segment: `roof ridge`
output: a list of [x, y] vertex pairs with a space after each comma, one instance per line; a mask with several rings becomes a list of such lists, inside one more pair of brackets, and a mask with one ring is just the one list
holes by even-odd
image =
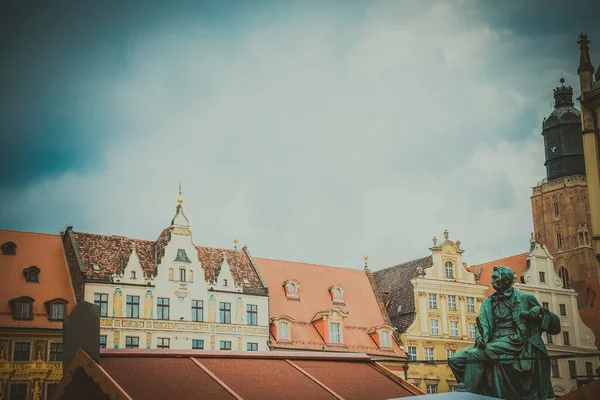
[[56, 236], [60, 237], [60, 234], [58, 233], [35, 232], [31, 231], [27, 231], [11, 229], [0, 228], [0, 232], [4, 231], [7, 232], [23, 233], [26, 234], [41, 235]]
[[320, 267], [339, 269], [347, 270], [352, 271], [362, 271], [363, 269], [352, 268], [335, 266], [329, 265], [320, 264], [316, 264], [312, 263], [299, 261], [285, 260], [272, 258], [260, 257], [252, 257], [255, 259], [281, 262], [306, 265]]
[[376, 272], [380, 272], [386, 270], [392, 269], [393, 268], [400, 267], [404, 266], [409, 263], [425, 259], [430, 258], [433, 256], [429, 255], [428, 256], [416, 258], [416, 259], [405, 261], [395, 265], [374, 271], [374, 273]]
[[498, 259], [485, 262], [478, 264], [474, 264], [468, 267], [471, 268], [479, 266], [486, 264], [494, 263], [499, 261], [508, 259], [521, 256], [526, 255], [529, 253], [527, 252], [524, 252], [516, 254], [509, 256], [503, 257]]

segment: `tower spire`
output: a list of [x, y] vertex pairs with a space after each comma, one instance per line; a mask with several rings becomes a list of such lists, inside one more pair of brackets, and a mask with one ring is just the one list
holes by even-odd
[[181, 206], [183, 201], [182, 198], [182, 188], [181, 181], [179, 184], [178, 197], [177, 202], [179, 207], [180, 206]]
[[588, 36], [582, 33], [580, 36], [578, 43], [580, 46], [580, 62], [577, 71], [580, 77], [581, 92], [583, 92], [591, 90], [592, 78], [593, 73], [594, 75], [594, 68], [592, 64], [589, 52], [589, 43]]

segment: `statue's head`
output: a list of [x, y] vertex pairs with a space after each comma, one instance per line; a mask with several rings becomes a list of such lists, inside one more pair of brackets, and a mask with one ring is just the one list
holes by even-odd
[[511, 268], [504, 266], [494, 266], [492, 275], [491, 280], [492, 285], [497, 292], [501, 292], [510, 289], [513, 285], [515, 279], [515, 275]]

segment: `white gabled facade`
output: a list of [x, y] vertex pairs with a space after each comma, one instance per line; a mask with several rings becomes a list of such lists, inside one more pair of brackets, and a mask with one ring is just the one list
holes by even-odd
[[[101, 312], [101, 346], [108, 348], [158, 348], [185, 349], [202, 348], [208, 350], [251, 350], [266, 351], [269, 336], [268, 295], [244, 293], [244, 289], [249, 281], [244, 275], [241, 282], [236, 282], [225, 250], [209, 249], [220, 253], [220, 266], [207, 275], [199, 256], [199, 249], [194, 245], [188, 221], [184, 214], [180, 199], [176, 214], [171, 224], [169, 238], [160, 254], [156, 256], [155, 276], [144, 272], [133, 240], [129, 256], [120, 273], [113, 273], [110, 280], [87, 280], [84, 284], [84, 300], [99, 305]], [[243, 248], [247, 262], [252, 265], [249, 254]], [[213, 275], [214, 279], [204, 278]]]
[[589, 327], [584, 324], [579, 314], [577, 303], [577, 293], [567, 285], [555, 270], [553, 259], [546, 246], [539, 243], [532, 237], [530, 250], [526, 257], [527, 263], [527, 268], [521, 276], [521, 282], [514, 285], [517, 289], [534, 295], [542, 306], [560, 317], [562, 332], [556, 335], [543, 334], [543, 339], [550, 355], [567, 354], [571, 353], [574, 357], [555, 360], [551, 373], [551, 380], [556, 395], [565, 394], [578, 387], [577, 380], [585, 380], [590, 371], [593, 375], [598, 365], [598, 357], [575, 357], [582, 354], [596, 352], [595, 336]]

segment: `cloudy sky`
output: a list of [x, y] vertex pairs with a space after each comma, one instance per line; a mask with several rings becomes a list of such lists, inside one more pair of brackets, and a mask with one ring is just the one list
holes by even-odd
[[551, 110], [552, 93], [562, 71], [577, 93], [578, 36], [581, 31], [590, 34], [593, 62], [600, 63], [600, 27], [591, 20], [600, 13], [600, 4], [589, 1], [332, 1], [185, 1], [95, 2], [3, 2], [0, 6], [0, 140], [2, 176], [0, 183], [0, 228], [58, 233], [70, 224], [80, 231], [154, 239], [174, 215], [179, 181], [183, 185], [184, 205], [197, 245], [230, 247], [235, 236], [257, 256], [359, 268], [366, 253], [372, 270], [427, 255], [433, 235], [439, 238], [447, 228], [451, 239], [461, 239], [469, 265], [526, 251], [532, 226], [530, 188], [545, 176], [540, 122]]

